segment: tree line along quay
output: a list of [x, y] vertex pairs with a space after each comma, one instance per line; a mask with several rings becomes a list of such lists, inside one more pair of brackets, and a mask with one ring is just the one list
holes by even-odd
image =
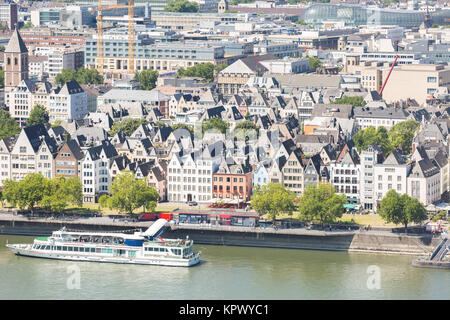
[[[345, 210], [346, 199], [345, 195], [335, 193], [335, 188], [330, 183], [321, 183], [317, 185], [309, 185], [300, 197], [281, 184], [271, 182], [266, 185], [256, 187], [251, 198], [251, 206], [260, 220], [270, 221], [276, 226], [276, 220], [287, 218], [301, 222], [323, 225], [329, 225], [341, 223]], [[33, 215], [37, 210], [58, 214], [78, 208], [83, 208], [82, 196], [82, 185], [79, 179], [74, 177], [68, 178], [63, 177], [45, 178], [41, 173], [30, 173], [21, 181], [6, 180], [1, 195], [1, 199], [9, 204], [22, 210], [28, 209]], [[134, 217], [136, 213], [145, 212], [154, 212], [158, 204], [158, 193], [154, 187], [147, 186], [143, 180], [136, 177], [132, 172], [122, 171], [113, 181], [109, 193], [99, 197], [98, 206], [100, 212], [108, 208], [122, 214]], [[416, 199], [412, 198], [406, 194], [400, 195], [394, 190], [390, 190], [383, 199], [378, 212], [380, 217], [386, 222], [404, 226], [407, 232], [408, 225], [421, 223], [430, 218], [424, 206]], [[436, 217], [443, 218], [442, 211]], [[353, 220], [347, 224], [357, 224]], [[227, 213], [226, 209], [223, 214]]]

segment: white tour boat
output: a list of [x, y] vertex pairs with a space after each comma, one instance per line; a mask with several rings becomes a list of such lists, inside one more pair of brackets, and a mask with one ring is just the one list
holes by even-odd
[[162, 239], [161, 235], [168, 221], [164, 219], [158, 219], [144, 232], [135, 232], [134, 234], [114, 233], [69, 232], [64, 228], [58, 231], [54, 231], [50, 237], [36, 238], [33, 244], [6, 244], [15, 254], [23, 256], [68, 260], [102, 262], [141, 264], [172, 266], [193, 266], [200, 262], [201, 252], [193, 253], [193, 241], [188, 239]]

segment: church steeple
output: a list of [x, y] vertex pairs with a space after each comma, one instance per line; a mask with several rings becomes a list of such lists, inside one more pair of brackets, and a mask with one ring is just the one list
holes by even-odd
[[5, 92], [9, 92], [15, 87], [23, 80], [28, 78], [28, 51], [26, 46], [23, 40], [18, 31], [17, 25], [5, 49], [4, 54], [5, 78]]

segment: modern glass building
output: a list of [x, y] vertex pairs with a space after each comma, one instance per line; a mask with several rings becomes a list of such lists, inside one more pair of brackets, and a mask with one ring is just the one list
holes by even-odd
[[[321, 24], [325, 21], [341, 21], [350, 26], [369, 25], [396, 25], [407, 28], [416, 27], [420, 26], [425, 21], [425, 12], [418, 11], [386, 9], [378, 8], [364, 7], [356, 5], [315, 4], [304, 11], [303, 18], [307, 23], [314, 24]], [[432, 23], [443, 24], [450, 24], [450, 10], [439, 10], [430, 14]]]

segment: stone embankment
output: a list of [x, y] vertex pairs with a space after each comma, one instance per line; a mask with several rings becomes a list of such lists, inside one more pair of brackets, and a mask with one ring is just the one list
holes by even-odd
[[[303, 228], [281, 229], [226, 226], [192, 225], [178, 225], [173, 225], [163, 235], [167, 238], [184, 238], [188, 237], [198, 244], [240, 246], [320, 250], [395, 253], [423, 255], [429, 255], [441, 240], [428, 234], [398, 234], [386, 231], [375, 230], [367, 231], [329, 231], [307, 230]], [[30, 220], [21, 216], [13, 216], [9, 214], [0, 214], [0, 234], [43, 236], [49, 235], [54, 231], [65, 227], [71, 230], [78, 230], [98, 232], [103, 231], [121, 231], [135, 229], [146, 230], [153, 222], [124, 222], [102, 217], [69, 221], [42, 219], [36, 219]]]

